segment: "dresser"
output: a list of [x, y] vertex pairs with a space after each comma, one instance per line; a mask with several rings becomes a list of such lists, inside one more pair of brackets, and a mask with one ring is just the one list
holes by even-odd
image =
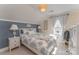
[[13, 49], [17, 47], [20, 47], [20, 37], [10, 37], [9, 40], [9, 49], [10, 53], [12, 48]]

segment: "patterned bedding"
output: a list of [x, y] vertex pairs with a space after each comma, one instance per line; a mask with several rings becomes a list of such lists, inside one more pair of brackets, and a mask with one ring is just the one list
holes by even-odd
[[29, 45], [32, 47], [36, 49], [40, 49], [39, 50], [43, 47], [46, 47], [47, 46], [47, 42], [43, 40], [35, 40]]
[[42, 38], [34, 36], [30, 36], [23, 34], [25, 35], [20, 36], [22, 37], [22, 41], [29, 45], [31, 47], [38, 50], [39, 51], [43, 54], [46, 55], [46, 54], [50, 54], [52, 50], [54, 50], [55, 45], [56, 47], [56, 42], [53, 40], [47, 40], [49, 41], [45, 40], [47, 38]]

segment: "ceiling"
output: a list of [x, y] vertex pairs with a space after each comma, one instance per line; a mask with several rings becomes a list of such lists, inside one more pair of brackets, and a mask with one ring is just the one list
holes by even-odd
[[6, 4], [8, 5], [4, 4], [6, 5], [0, 5], [0, 19], [6, 19], [14, 21], [18, 21], [22, 22], [31, 23], [39, 24], [40, 22], [44, 20], [44, 18], [50, 15], [53, 15], [51, 16], [55, 15], [62, 14], [62, 13], [70, 11], [74, 9], [78, 9], [79, 7], [79, 5], [75, 4], [63, 4], [65, 5], [61, 4], [48, 4], [48, 8], [46, 12], [43, 13], [39, 11], [38, 6], [38, 4], [16, 4], [12, 5], [8, 4], [10, 5]]

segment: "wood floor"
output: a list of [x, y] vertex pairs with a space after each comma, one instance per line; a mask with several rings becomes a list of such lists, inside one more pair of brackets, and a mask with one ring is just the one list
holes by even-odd
[[0, 53], [0, 55], [36, 55], [34, 53], [27, 48], [23, 46], [19, 47], [21, 48], [16, 48], [11, 51], [12, 52], [7, 51]]

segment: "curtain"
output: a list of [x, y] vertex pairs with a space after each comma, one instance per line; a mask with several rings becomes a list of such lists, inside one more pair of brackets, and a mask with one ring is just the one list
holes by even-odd
[[[67, 23], [68, 18], [68, 14], [63, 14], [65, 15], [53, 16], [52, 18], [53, 22], [52, 20], [53, 25], [53, 29], [54, 29], [54, 27], [57, 21], [59, 20], [60, 24], [61, 24], [61, 28], [60, 28], [62, 31], [62, 36], [64, 33], [65, 24]], [[59, 25], [59, 27], [60, 27], [60, 26]], [[54, 30], [52, 30], [52, 31], [53, 31]]]

